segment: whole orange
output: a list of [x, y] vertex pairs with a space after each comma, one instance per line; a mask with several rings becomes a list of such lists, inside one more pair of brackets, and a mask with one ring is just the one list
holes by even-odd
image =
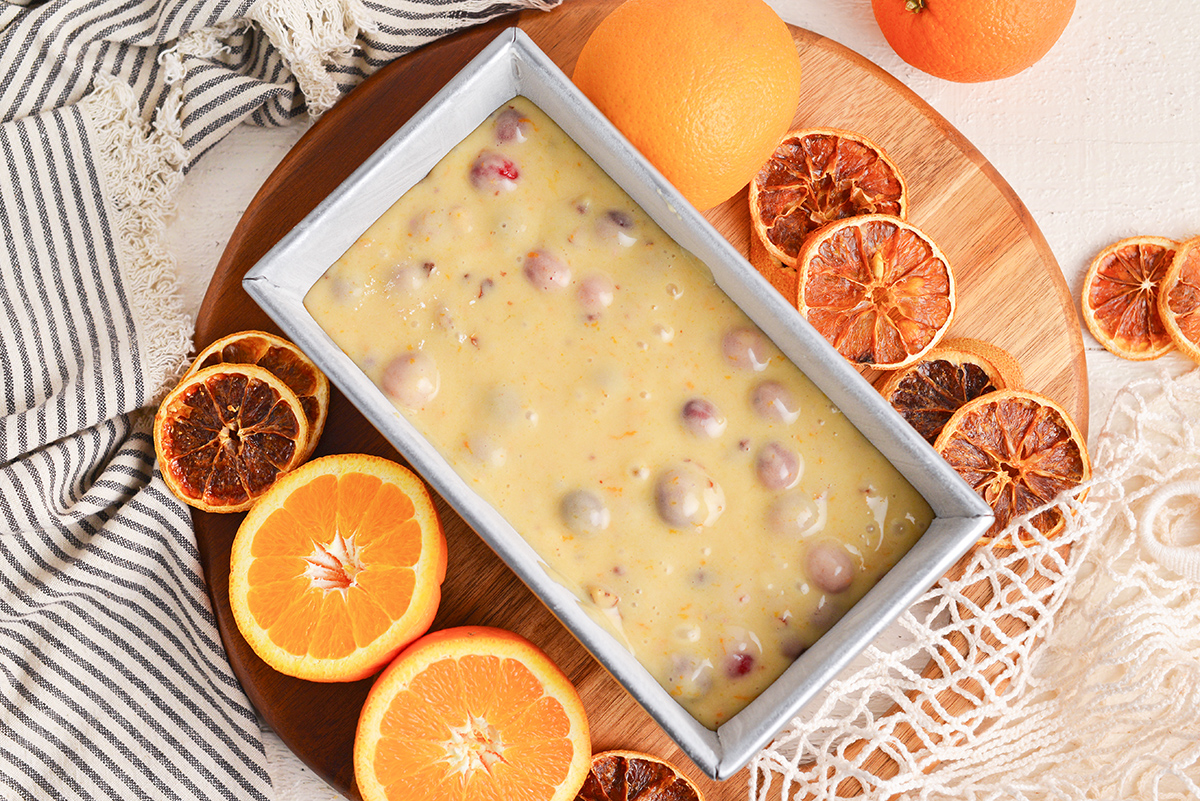
[[791, 124], [798, 103], [801, 67], [789, 28], [763, 0], [627, 0], [600, 23], [581, 50], [573, 76], [574, 82], [663, 175], [698, 209], [705, 210], [731, 197], [749, 182]]
[[958, 82], [979, 82], [1009, 77], [1027, 68], [1043, 57], [1060, 37], [1073, 13], [1076, 0], [871, 0], [874, 14], [887, 41], [899, 56], [909, 64], [936, 77]]

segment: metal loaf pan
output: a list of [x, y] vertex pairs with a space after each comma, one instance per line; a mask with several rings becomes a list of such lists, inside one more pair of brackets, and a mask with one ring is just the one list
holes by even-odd
[[[514, 27], [503, 32], [251, 270], [242, 283], [247, 292], [510, 567], [611, 674], [631, 693], [706, 775], [724, 780], [738, 771], [899, 614], [937, 581], [991, 524], [991, 510], [892, 408], [612, 126], [525, 34]], [[612, 636], [589, 617], [576, 597], [552, 579], [533, 550], [494, 508], [482, 501], [311, 318], [302, 302], [309, 288], [375, 220], [495, 109], [518, 94], [527, 97], [553, 119], [673, 238], [707, 265], [718, 284], [929, 501], [937, 518], [911, 551], [857, 604], [754, 702], [714, 732], [697, 723]]]

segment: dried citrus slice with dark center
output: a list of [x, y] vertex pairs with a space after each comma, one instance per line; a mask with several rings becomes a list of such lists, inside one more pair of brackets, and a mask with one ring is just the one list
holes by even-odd
[[1165, 328], [1175, 346], [1194, 361], [1200, 362], [1200, 236], [1183, 242], [1178, 248], [1170, 267], [1162, 280], [1159, 296], [1159, 313]]
[[670, 764], [656, 757], [639, 752], [613, 750], [593, 755], [591, 769], [575, 801], [702, 801], [703, 795], [695, 784]]
[[305, 354], [291, 342], [266, 332], [251, 330], [234, 333], [212, 343], [199, 353], [188, 371], [189, 375], [207, 367], [223, 363], [254, 364], [266, 369], [284, 382], [299, 398], [309, 425], [309, 436], [300, 461], [306, 460], [311, 454], [321, 436], [327, 415], [329, 399], [329, 380]]
[[[1062, 492], [1076, 487], [1090, 478], [1091, 468], [1084, 438], [1068, 414], [1052, 400], [1027, 390], [1005, 389], [984, 395], [962, 406], [949, 420], [935, 444], [936, 449], [994, 510], [995, 521], [984, 537], [985, 541], [993, 540], [1015, 519], [1051, 502]], [[1047, 536], [1055, 536], [1065, 524], [1060, 509], [1052, 507], [1031, 517], [1031, 525]]]
[[859, 134], [834, 129], [808, 129], [789, 132], [750, 183], [749, 198], [752, 228], [773, 256], [789, 266], [795, 266], [805, 239], [815, 230], [831, 222], [858, 215], [882, 213], [902, 218], [906, 215], [907, 189], [899, 170], [878, 145]]
[[856, 364], [896, 370], [916, 361], [940, 339], [952, 321], [955, 308], [954, 280], [949, 264], [939, 248], [915, 226], [889, 215], [868, 215], [835, 222], [817, 231], [807, 240], [799, 259], [798, 310], [845, 357]]
[[1129, 360], [1148, 360], [1160, 357], [1172, 348], [1172, 340], [1160, 317], [1158, 304], [1159, 286], [1174, 258], [1178, 242], [1161, 237], [1141, 236], [1121, 240], [1104, 249], [1093, 261], [1086, 274], [1082, 290], [1082, 310], [1085, 323], [1095, 338], [1110, 352]]
[[989, 343], [965, 337], [943, 341], [914, 363], [901, 370], [886, 374], [879, 391], [928, 442], [933, 443], [955, 411], [969, 401], [999, 389], [1020, 387], [1024, 380], [1020, 366], [1010, 354]]
[[300, 462], [302, 449], [308, 435], [308, 423], [298, 398], [281, 379], [257, 365], [221, 364], [187, 375], [162, 401], [154, 421], [154, 438], [160, 469], [169, 488], [185, 503], [205, 511], [230, 512], [247, 510], [279, 477]]
[[786, 300], [794, 306], [798, 304], [798, 273], [795, 267], [783, 263], [770, 252], [759, 236], [751, 234], [749, 245], [748, 259], [753, 267], [761, 274], [783, 295]]

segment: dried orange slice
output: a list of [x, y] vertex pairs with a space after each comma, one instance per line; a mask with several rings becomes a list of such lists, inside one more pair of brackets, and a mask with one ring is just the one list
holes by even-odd
[[612, 750], [593, 755], [591, 768], [582, 788], [576, 797], [576, 801], [703, 801], [703, 794], [691, 780], [669, 763], [651, 755], [634, 751]]
[[1158, 300], [1160, 317], [1171, 340], [1178, 349], [1194, 361], [1200, 362], [1200, 237], [1195, 237], [1180, 244], [1170, 266], [1161, 282]]
[[[948, 420], [934, 447], [994, 510], [995, 521], [984, 536], [984, 541], [993, 541], [1012, 521], [1052, 501], [1062, 492], [1078, 486], [1090, 478], [1091, 468], [1085, 440], [1067, 412], [1049, 398], [1023, 389], [1003, 389], [982, 396], [964, 405]], [[1031, 518], [1031, 524], [1047, 537], [1056, 535], [1064, 525], [1063, 514], [1056, 508], [1052, 507]]]
[[1015, 359], [1001, 348], [980, 340], [966, 338], [944, 339], [917, 361], [905, 368], [884, 375], [879, 391], [926, 440], [933, 443], [954, 412], [968, 401], [998, 389], [1022, 387], [1024, 381], [1023, 372]]
[[329, 381], [320, 369], [293, 343], [267, 332], [250, 330], [234, 333], [213, 342], [198, 354], [188, 372], [189, 375], [207, 367], [223, 363], [255, 364], [266, 369], [287, 384], [300, 400], [309, 424], [309, 435], [300, 461], [306, 460], [312, 453], [323, 431], [328, 410], [329, 396]]
[[799, 257], [798, 310], [843, 356], [858, 365], [897, 370], [915, 362], [939, 341], [952, 321], [955, 309], [955, 281], [948, 262], [938, 247], [914, 225], [887, 215], [867, 215], [834, 222], [816, 231], [806, 242]]
[[749, 260], [752, 266], [769, 281], [774, 288], [793, 306], [797, 306], [799, 284], [797, 269], [793, 266], [785, 264], [769, 252], [760, 238], [752, 233], [749, 243]]
[[494, 628], [470, 626], [432, 632], [406, 648], [373, 684], [360, 715], [354, 743], [355, 780], [364, 801], [426, 801], [460, 799], [567, 801], [574, 799], [587, 774], [591, 755], [589, 727], [583, 704], [571, 682], [544, 652], [517, 634]]
[[858, 215], [882, 213], [904, 218], [907, 210], [907, 189], [900, 171], [879, 146], [864, 136], [843, 130], [813, 128], [791, 131], [782, 138], [775, 151], [750, 182], [749, 199], [752, 229], [771, 254], [785, 264], [795, 267], [805, 239], [815, 230], [831, 222]]
[[246, 516], [238, 530], [231, 551], [229, 590], [230, 604], [241, 633], [262, 661], [284, 674], [314, 681], [352, 681], [370, 676], [384, 667], [403, 647], [427, 631], [439, 605], [447, 560], [446, 543], [440, 522], [426, 487], [413, 473], [395, 462], [369, 455], [341, 454], [318, 458], [283, 476]]
[[1110, 352], [1129, 360], [1147, 360], [1159, 358], [1172, 348], [1172, 341], [1159, 314], [1159, 286], [1174, 257], [1178, 243], [1163, 237], [1139, 236], [1121, 240], [1102, 250], [1092, 262], [1086, 274], [1081, 294], [1084, 322], [1095, 338]]
[[153, 433], [160, 470], [170, 490], [188, 505], [210, 512], [234, 512], [247, 510], [277, 479], [300, 463], [308, 434], [308, 423], [299, 399], [285, 383], [270, 372], [255, 365], [226, 364], [209, 367], [186, 376], [162, 401], [155, 417]]

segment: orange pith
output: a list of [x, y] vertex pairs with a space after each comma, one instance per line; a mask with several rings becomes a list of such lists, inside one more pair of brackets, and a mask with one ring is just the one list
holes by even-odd
[[1174, 258], [1178, 242], [1161, 237], [1139, 236], [1119, 241], [1102, 250], [1092, 262], [1086, 274], [1082, 290], [1082, 311], [1085, 324], [1098, 341], [1112, 353], [1130, 360], [1148, 360], [1160, 357], [1172, 348], [1172, 340], [1159, 313], [1159, 286]]
[[365, 801], [455, 801], [479, 798], [506, 801], [566, 801], [572, 800], [587, 774], [591, 754], [589, 729], [582, 701], [566, 676], [539, 648], [516, 634], [495, 628], [469, 626], [432, 632], [405, 649], [374, 683], [359, 718], [354, 747], [355, 780]]
[[665, 760], [642, 752], [623, 750], [611, 750], [594, 755], [588, 776], [575, 801], [703, 801], [704, 796], [696, 785], [685, 775]]
[[729, 198], [745, 186], [790, 125], [798, 103], [801, 69], [795, 43], [787, 26], [763, 0], [627, 0], [599, 23], [580, 52], [572, 80], [648, 160], [698, 209], [705, 210]]
[[1185, 241], [1179, 247], [1170, 267], [1162, 280], [1158, 300], [1160, 317], [1173, 344], [1183, 353], [1194, 361], [1200, 362], [1200, 236]]
[[201, 369], [223, 363], [254, 364], [266, 369], [284, 382], [299, 398], [309, 424], [309, 433], [301, 462], [311, 455], [323, 431], [328, 409], [329, 395], [329, 383], [326, 377], [297, 346], [290, 342], [267, 332], [248, 330], [228, 335], [215, 341], [198, 353], [187, 373], [191, 375]]
[[913, 225], [889, 215], [868, 215], [832, 222], [809, 237], [799, 257], [799, 296], [797, 306], [803, 316], [845, 357], [856, 364], [896, 370], [917, 360], [942, 337], [952, 321], [955, 307], [954, 279], [947, 260], [934, 243]]
[[914, 363], [903, 369], [885, 374], [879, 391], [923, 437], [932, 444], [955, 411], [966, 403], [987, 393], [1006, 388], [1019, 388], [1023, 383], [1023, 374], [1019, 365], [1008, 353], [988, 343], [966, 337], [942, 341]]
[[787, 133], [750, 183], [749, 198], [752, 228], [770, 253], [785, 264], [794, 267], [803, 242], [814, 230], [830, 222], [863, 214], [882, 213], [905, 218], [908, 192], [900, 172], [879, 146], [860, 134], [831, 129], [802, 129]]
[[[1005, 389], [984, 395], [962, 406], [949, 420], [935, 443], [935, 448], [994, 510], [995, 521], [983, 538], [993, 541], [1010, 522], [1052, 501], [1062, 492], [1078, 486], [1090, 478], [1091, 469], [1085, 441], [1069, 415], [1050, 398], [1022, 389]], [[1047, 537], [1057, 534], [1064, 525], [1063, 514], [1052, 506], [1031, 518], [1031, 525]]]
[[285, 476], [256, 504], [239, 529], [231, 551], [230, 602], [240, 631], [258, 656], [279, 672], [314, 681], [353, 681], [376, 673], [402, 648], [427, 630], [436, 612], [446, 568], [446, 548], [441, 526], [427, 491], [418, 478], [397, 463], [367, 455], [340, 455], [317, 458]]
[[298, 398], [282, 381], [263, 368], [252, 365], [216, 365], [186, 376], [161, 402], [155, 418], [153, 432], [159, 467], [170, 490], [185, 503], [205, 511], [234, 512], [248, 509], [278, 478], [299, 463], [308, 434], [308, 423]]
[[899, 56], [913, 66], [939, 78], [962, 82], [977, 82], [1009, 77], [1029, 67], [1046, 54], [1059, 38], [1069, 22], [1075, 6], [1075, 0], [896, 0], [872, 0], [874, 15], [887, 41]]

